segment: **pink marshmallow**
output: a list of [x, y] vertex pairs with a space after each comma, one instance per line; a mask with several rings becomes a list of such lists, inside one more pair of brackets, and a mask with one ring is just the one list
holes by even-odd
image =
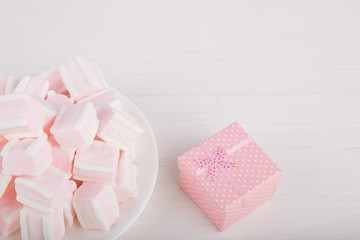
[[85, 146], [90, 146], [93, 141], [97, 131], [99, 123], [97, 116], [96, 111], [92, 104], [88, 102], [80, 104], [66, 105], [61, 108], [50, 131], [54, 136], [57, 142], [62, 146], [69, 148], [75, 148]]
[[16, 195], [13, 185], [11, 188], [7, 190], [5, 194], [0, 198], [0, 233], [6, 236], [7, 236], [14, 232], [20, 228], [20, 211], [22, 208], [22, 204], [16, 201]]
[[24, 205], [43, 212], [47, 213], [52, 212], [54, 208], [62, 207], [63, 204], [68, 195], [70, 183], [67, 177], [63, 172], [52, 166], [51, 166], [41, 175], [36, 177], [32, 176], [17, 177], [15, 180], [15, 187], [17, 195], [17, 200]]
[[121, 152], [121, 155], [117, 172], [115, 183], [113, 187], [118, 203], [121, 203], [137, 195], [136, 181], [137, 169], [136, 165], [133, 164], [133, 161], [128, 152]]
[[20, 213], [21, 235], [22, 240], [47, 240], [49, 239], [60, 240], [64, 237], [65, 233], [65, 228], [62, 208], [55, 209], [55, 210], [49, 213], [45, 213], [32, 209], [28, 207], [24, 206]]
[[110, 230], [110, 226], [114, 223], [116, 219], [119, 215], [119, 207], [111, 185], [102, 184], [93, 182], [84, 182], [75, 192], [73, 199], [73, 205], [77, 215], [77, 217], [82, 227], [86, 229], [97, 229], [106, 231]]
[[[2, 197], [9, 184], [12, 179], [12, 176], [7, 174], [5, 174], [1, 171], [0, 174], [0, 198]], [[1, 142], [0, 145], [0, 152], [1, 152], [3, 148], [6, 143], [7, 142]], [[3, 170], [2, 169], [2, 158], [0, 154], [0, 170]]]
[[12, 179], [12, 176], [7, 174], [5, 174], [1, 172], [0, 173], [0, 199], [3, 196]]
[[50, 134], [51, 136], [50, 129], [54, 123], [56, 117], [58, 112], [58, 109], [50, 103], [46, 101], [41, 99], [40, 101], [43, 106], [44, 110], [45, 108], [46, 115], [45, 122], [43, 126], [43, 130], [46, 134], [50, 136]]
[[63, 206], [63, 211], [64, 215], [65, 225], [68, 226], [72, 225], [76, 216], [76, 214], [72, 204], [72, 201], [73, 195], [77, 187], [76, 183], [74, 181], [70, 181], [70, 190], [66, 199]]
[[12, 140], [7, 143], [2, 150], [1, 155], [3, 158], [2, 163], [3, 173], [17, 176], [24, 175], [31, 175], [36, 176], [41, 175], [52, 162], [52, 158], [51, 151], [52, 149], [50, 144], [47, 140], [47, 135], [43, 134], [41, 137], [34, 139]]
[[78, 100], [79, 103], [86, 102], [92, 102], [97, 111], [98, 111], [102, 108], [111, 104], [120, 108], [121, 108], [121, 104], [117, 94], [115, 90], [111, 88], [107, 88], [105, 89], [100, 91], [82, 99], [79, 102]]
[[67, 95], [62, 94], [58, 94], [51, 90], [51, 91], [48, 92], [48, 95], [46, 101], [53, 105], [57, 110], [62, 109], [60, 108], [66, 105], [69, 105], [74, 103], [74, 101], [66, 96]]
[[56, 92], [57, 93], [64, 93], [66, 90], [60, 74], [58, 70], [59, 69], [51, 69], [47, 71], [40, 74], [36, 76], [36, 78], [50, 82], [49, 83], [49, 90], [52, 90]]
[[76, 58], [65, 65], [60, 67], [59, 70], [62, 79], [66, 88], [70, 94], [72, 98], [76, 100], [80, 99], [96, 92], [100, 90], [108, 87], [102, 72], [98, 66], [94, 63], [84, 58], [80, 57], [76, 57]]
[[45, 109], [39, 100], [32, 96], [26, 93], [22, 93], [20, 94], [15, 94], [1, 95], [0, 98], [0, 135], [2, 135], [7, 139], [11, 139], [31, 137], [36, 137], [41, 136], [46, 118], [46, 113]]
[[73, 178], [78, 180], [87, 181], [92, 181], [108, 183], [114, 183], [116, 172], [118, 165], [120, 149], [114, 144], [95, 140], [90, 147], [81, 147], [76, 150], [76, 155], [74, 161], [73, 174]]
[[52, 165], [62, 171], [70, 178], [72, 173], [73, 164], [75, 153], [75, 149], [73, 148], [68, 148], [60, 146], [55, 140], [53, 136], [49, 136], [49, 141], [52, 147], [52, 154], [53, 158]]
[[97, 134], [100, 138], [106, 142], [113, 142], [119, 144], [121, 150], [128, 151], [130, 150], [136, 139], [143, 131], [139, 124], [130, 116], [125, 112], [113, 105], [110, 105], [105, 107], [98, 111], [98, 117], [100, 122], [99, 128]]
[[16, 93], [21, 93], [26, 92], [42, 99], [44, 99], [46, 95], [49, 88], [49, 82], [41, 79], [36, 78], [29, 76], [24, 76], [19, 82], [15, 88], [13, 92]]
[[16, 86], [16, 79], [14, 77], [4, 74], [0, 73], [0, 95], [12, 93]]

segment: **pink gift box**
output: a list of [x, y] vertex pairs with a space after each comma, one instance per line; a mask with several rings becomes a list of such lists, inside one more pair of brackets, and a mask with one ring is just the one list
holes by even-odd
[[268, 200], [273, 196], [276, 186], [279, 182], [282, 174], [281, 170], [240, 126], [237, 121], [185, 153], [178, 157], [178, 166], [180, 170], [180, 186], [188, 195], [203, 211], [217, 227], [221, 232], [257, 207]]

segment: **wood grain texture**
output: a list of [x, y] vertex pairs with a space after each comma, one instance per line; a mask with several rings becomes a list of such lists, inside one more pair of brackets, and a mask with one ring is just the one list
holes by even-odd
[[[100, 64], [110, 84], [131, 98], [145, 114], [152, 125], [159, 145], [160, 163], [158, 181], [152, 198], [141, 217], [120, 239], [360, 239], [360, 121], [360, 1], [288, 1], [282, 0], [172, 1], [4, 1], [0, 2], [0, 71], [18, 76], [39, 72], [58, 65], [77, 55], [87, 56]], [[272, 200], [241, 220], [225, 232], [219, 233], [208, 219], [178, 187], [177, 156], [235, 120], [242, 125], [285, 172]]]

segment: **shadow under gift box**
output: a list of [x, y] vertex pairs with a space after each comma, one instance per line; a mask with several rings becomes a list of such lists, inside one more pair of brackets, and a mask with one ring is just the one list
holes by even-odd
[[229, 126], [206, 140], [185, 153], [178, 157], [178, 166], [180, 170], [180, 186], [183, 190], [203, 211], [217, 227], [221, 232], [229, 227], [239, 219], [272, 197], [283, 172], [277, 166], [266, 154], [240, 126], [236, 121]]

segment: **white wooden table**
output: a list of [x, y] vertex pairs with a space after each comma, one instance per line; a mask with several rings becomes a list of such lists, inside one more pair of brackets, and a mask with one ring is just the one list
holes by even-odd
[[[39, 72], [58, 65], [77, 55], [86, 56], [100, 63], [110, 84], [131, 98], [143, 111], [152, 125], [158, 141], [160, 158], [159, 176], [151, 201], [137, 222], [120, 239], [360, 239], [360, 1], [267, 1], [263, 0], [195, 1], [84, 1], [0, 1], [0, 71], [19, 76]], [[272, 200], [241, 220], [225, 232], [219, 233], [208, 219], [178, 187], [177, 156], [237, 119], [284, 171], [284, 176]]]

